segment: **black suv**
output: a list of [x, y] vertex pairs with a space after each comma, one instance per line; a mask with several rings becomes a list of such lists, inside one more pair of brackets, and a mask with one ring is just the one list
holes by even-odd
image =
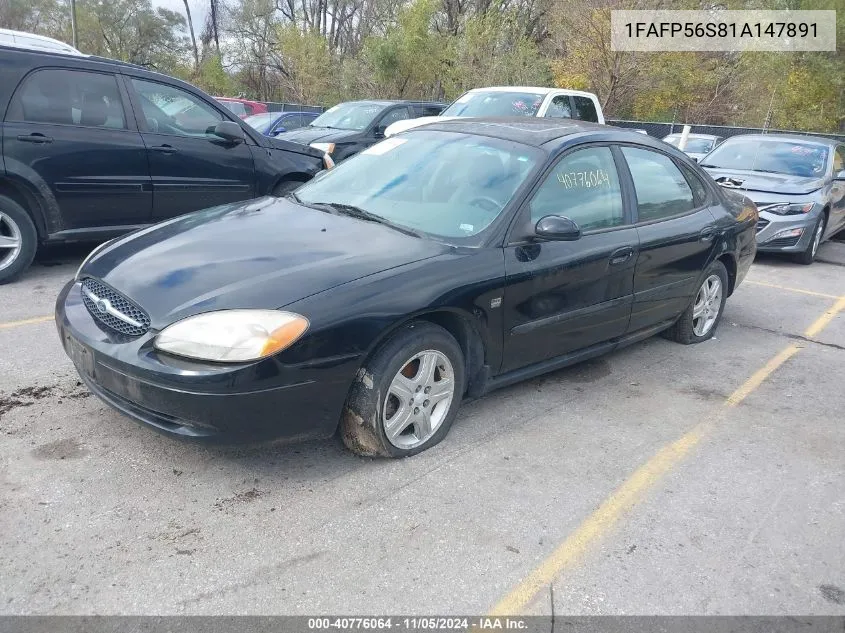
[[325, 167], [325, 154], [313, 148], [260, 135], [208, 95], [189, 84], [133, 65], [96, 57], [35, 52], [0, 46], [0, 105], [2, 144], [0, 155], [0, 283], [13, 279], [29, 266], [39, 243], [105, 239], [152, 223], [206, 207], [290, 191]]
[[410, 101], [367, 100], [340, 103], [323, 113], [309, 124], [290, 132], [279, 134], [275, 138], [304, 144], [328, 153], [336, 163], [344, 160], [373, 145], [384, 137], [385, 129], [391, 124], [401, 120], [410, 119], [427, 116], [438, 116], [447, 105], [443, 103]]

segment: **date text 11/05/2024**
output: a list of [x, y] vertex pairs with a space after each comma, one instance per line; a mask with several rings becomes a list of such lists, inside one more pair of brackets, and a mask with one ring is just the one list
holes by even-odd
[[804, 22], [734, 23], [721, 22], [717, 23], [667, 22], [626, 22], [627, 37], [662, 38], [682, 37], [687, 38], [748, 38], [817, 37], [817, 24]]
[[503, 617], [452, 617], [419, 616], [415, 617], [321, 617], [308, 619], [308, 630], [354, 631], [365, 630], [389, 630], [393, 629], [407, 631], [445, 631], [508, 630], [528, 631], [529, 626], [525, 618]]

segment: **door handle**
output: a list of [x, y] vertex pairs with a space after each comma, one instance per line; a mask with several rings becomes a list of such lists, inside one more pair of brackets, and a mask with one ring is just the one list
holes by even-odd
[[617, 250], [612, 253], [610, 257], [610, 265], [619, 265], [624, 263], [630, 259], [633, 256], [634, 252], [633, 248], [629, 247], [625, 247]]
[[49, 143], [53, 142], [53, 138], [44, 135], [40, 133], [33, 133], [29, 135], [21, 135], [17, 136], [18, 141], [40, 144], [45, 143]]
[[707, 227], [700, 232], [700, 238], [699, 236], [700, 241], [707, 242], [713, 240], [716, 234], [716, 229], [712, 227]]
[[150, 148], [151, 150], [166, 154], [171, 154], [176, 153], [180, 150], [172, 146], [165, 144], [164, 145], [152, 147]]

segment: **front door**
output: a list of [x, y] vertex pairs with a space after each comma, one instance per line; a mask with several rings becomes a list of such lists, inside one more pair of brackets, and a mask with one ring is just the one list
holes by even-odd
[[153, 185], [153, 218], [158, 220], [221, 204], [249, 199], [256, 195], [253, 157], [247, 142], [231, 143], [212, 134], [208, 130], [223, 120], [227, 120], [219, 110], [190, 92], [174, 86], [132, 77], [127, 83], [127, 87], [133, 89], [141, 135], [147, 148], [150, 172]]
[[14, 95], [3, 126], [3, 148], [7, 170], [43, 189], [45, 197], [54, 196], [56, 205], [50, 218], [50, 231], [123, 226], [149, 223], [151, 214], [152, 189], [145, 147], [122, 97], [114, 74], [53, 68], [35, 71], [25, 78]]
[[607, 146], [591, 146], [568, 153], [550, 170], [517, 221], [517, 226], [532, 227], [542, 218], [549, 215], [565, 216], [576, 222], [583, 232], [579, 240], [563, 242], [532, 240], [524, 227], [505, 249], [506, 284], [504, 297], [505, 359], [501, 371], [507, 371], [578, 350], [621, 336], [627, 329], [631, 309], [634, 271], [639, 247], [637, 230], [632, 225], [624, 203], [614, 153]]

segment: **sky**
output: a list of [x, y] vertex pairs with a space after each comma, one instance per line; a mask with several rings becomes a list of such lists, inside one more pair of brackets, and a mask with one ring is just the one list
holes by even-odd
[[[208, 0], [187, 0], [190, 8], [196, 36], [199, 40], [209, 9], [209, 4]], [[183, 0], [152, 0], [153, 6], [165, 8], [178, 13], [185, 17], [185, 9]]]

